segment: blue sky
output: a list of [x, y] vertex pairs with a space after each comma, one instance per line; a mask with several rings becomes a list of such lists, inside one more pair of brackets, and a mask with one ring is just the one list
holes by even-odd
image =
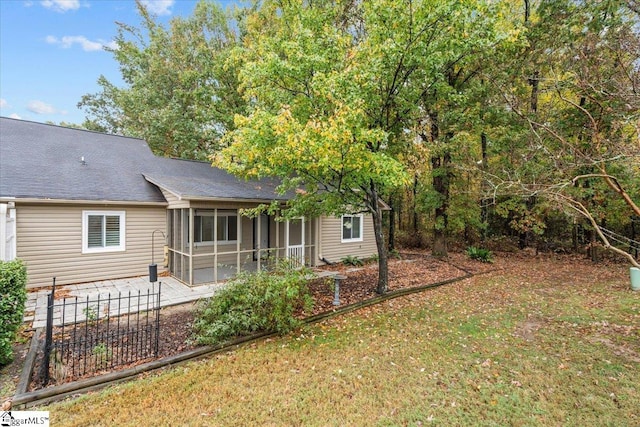
[[[81, 124], [84, 120], [84, 112], [76, 107], [83, 94], [99, 92], [96, 80], [102, 74], [115, 84], [121, 83], [118, 65], [110, 53], [103, 50], [103, 46], [112, 44], [117, 31], [116, 21], [136, 26], [140, 23], [134, 0], [0, 0], [0, 115], [38, 122], [67, 122]], [[146, 0], [147, 7], [165, 24], [172, 16], [190, 16], [197, 2], [190, 0]], [[235, 4], [235, 0], [218, 0], [225, 7]]]

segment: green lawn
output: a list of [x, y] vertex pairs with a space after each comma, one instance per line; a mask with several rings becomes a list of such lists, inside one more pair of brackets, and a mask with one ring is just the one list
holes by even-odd
[[51, 411], [52, 425], [341, 425], [509, 425], [640, 426], [640, 293], [630, 291], [625, 266], [615, 265], [594, 267], [587, 263], [550, 260], [526, 262], [502, 261], [496, 263], [500, 270], [453, 285], [394, 300], [320, 323], [296, 334], [259, 343], [203, 361], [191, 363], [163, 373], [44, 409]]

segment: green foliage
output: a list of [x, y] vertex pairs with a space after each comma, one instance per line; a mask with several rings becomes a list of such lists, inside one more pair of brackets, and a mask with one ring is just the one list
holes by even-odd
[[106, 343], [100, 343], [93, 347], [92, 352], [95, 362], [98, 367], [103, 369], [106, 368], [113, 355], [113, 353], [111, 349], [107, 347]]
[[365, 263], [364, 262], [356, 256], [349, 255], [341, 259], [341, 262], [346, 265], [357, 266], [361, 266]]
[[[566, 213], [572, 219], [583, 217], [577, 223], [594, 221], [612, 227], [623, 227], [631, 213], [639, 214], [638, 193], [640, 148], [639, 139], [640, 98], [636, 95], [640, 73], [637, 60], [640, 56], [639, 15], [630, 10], [628, 2], [576, 2], [569, 0], [555, 0], [547, 2], [526, 2], [530, 8], [526, 16], [527, 31], [522, 34], [528, 45], [504, 59], [493, 79], [509, 106], [494, 116], [497, 126], [488, 132], [490, 142], [486, 194], [494, 198], [504, 196], [513, 197], [495, 207], [496, 212], [509, 220], [510, 227], [520, 233], [533, 233], [553, 239], [546, 230], [551, 220], [549, 208]], [[523, 204], [517, 200], [535, 199], [534, 203]], [[540, 210], [540, 202], [547, 205]]]
[[[466, 81], [479, 81], [479, 59], [493, 54], [497, 46], [512, 34], [511, 21], [501, 19], [500, 8], [487, 1], [426, 0], [419, 2], [376, 0], [364, 2], [303, 1], [283, 2], [266, 0], [247, 19], [247, 32], [242, 47], [236, 48], [232, 57], [240, 66], [241, 89], [253, 105], [249, 113], [236, 117], [236, 129], [225, 136], [228, 146], [215, 156], [214, 164], [244, 178], [274, 176], [282, 179], [281, 191], [305, 188], [287, 206], [296, 213], [337, 214], [352, 211], [370, 212], [373, 216], [375, 234], [384, 240], [381, 221], [380, 201], [411, 182], [407, 158], [425, 158], [413, 153], [416, 137], [438, 120], [442, 128], [442, 135], [458, 130], [446, 146], [430, 139], [423, 144], [448, 156], [453, 146], [466, 146], [475, 136], [466, 129], [477, 119], [479, 110], [466, 105], [476, 94], [465, 92]], [[386, 291], [387, 277], [378, 277], [379, 293]], [[452, 175], [451, 171], [437, 170], [439, 174]], [[380, 249], [385, 247], [384, 242], [377, 242]], [[482, 105], [477, 99], [473, 107]]]
[[[140, 26], [119, 24], [113, 56], [121, 67], [124, 86], [119, 88], [100, 76], [101, 93], [84, 96], [80, 104], [88, 113], [85, 128], [144, 137], [157, 154], [180, 157], [211, 158], [215, 164], [244, 178], [279, 177], [282, 193], [303, 188], [285, 207], [274, 201], [268, 212], [288, 217], [361, 211], [379, 214], [379, 202], [404, 190], [415, 177], [416, 185], [406, 206], [421, 215], [419, 222], [425, 229], [398, 230], [399, 241], [425, 247], [427, 229], [435, 235], [477, 235], [502, 217], [497, 233], [548, 236], [551, 208], [575, 219], [577, 202], [600, 223], [619, 230], [629, 226], [629, 214], [639, 212], [640, 184], [640, 99], [637, 95], [640, 17], [623, 1], [594, 2], [563, 0], [524, 2], [465, 0], [276, 1], [262, 0], [232, 17], [212, 2], [200, 1], [189, 18], [174, 18], [165, 27], [139, 3]], [[571, 180], [577, 175], [600, 175], [574, 184]], [[618, 188], [603, 176], [616, 176]]]
[[119, 88], [102, 76], [97, 80], [102, 92], [84, 95], [78, 106], [87, 111], [87, 119], [83, 126], [89, 129], [144, 138], [155, 154], [170, 157], [205, 159], [209, 153], [219, 148], [219, 141], [224, 132], [233, 128], [233, 114], [244, 112], [245, 104], [238, 92], [237, 72], [226, 60], [232, 47], [239, 42], [238, 25], [215, 2], [199, 1], [195, 7], [193, 15], [187, 18], [175, 17], [165, 26], [149, 13], [142, 3], [138, 3], [138, 11], [142, 21], [141, 28], [119, 23], [116, 39], [117, 48], [109, 49], [120, 66], [124, 86]]
[[297, 268], [290, 262], [280, 262], [274, 271], [242, 272], [232, 279], [217, 293], [200, 307], [193, 326], [195, 339], [198, 344], [217, 345], [239, 336], [244, 336], [259, 332], [274, 332], [285, 334], [301, 326], [301, 321], [294, 316], [297, 311], [311, 309], [312, 301], [307, 288], [307, 283], [310, 271], [304, 268]]
[[96, 321], [98, 317], [98, 309], [97, 305], [92, 305], [94, 306], [85, 307], [82, 311], [82, 312], [85, 316], [86, 320], [90, 322]]
[[0, 261], [0, 366], [7, 364], [13, 360], [13, 355], [12, 346], [16, 337], [16, 333], [23, 320], [24, 309], [27, 297], [26, 288], [27, 275], [25, 265], [19, 260], [7, 262]]
[[466, 253], [469, 258], [483, 262], [488, 263], [493, 263], [493, 255], [491, 251], [487, 249], [471, 246], [467, 248]]
[[515, 198], [509, 198], [497, 204], [495, 210], [496, 214], [504, 218], [509, 220], [509, 225], [511, 229], [521, 233], [531, 232], [537, 235], [542, 235], [546, 227], [543, 216], [540, 211], [544, 208], [544, 205], [536, 202], [534, 198], [527, 199]]
[[397, 249], [394, 249], [390, 251], [390, 256], [391, 256], [399, 260], [402, 259], [402, 255], [401, 254]]

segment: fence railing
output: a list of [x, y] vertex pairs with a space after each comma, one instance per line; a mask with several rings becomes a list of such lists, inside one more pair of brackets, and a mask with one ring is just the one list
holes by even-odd
[[55, 278], [54, 285], [48, 297], [44, 353], [39, 375], [42, 385], [46, 386], [52, 378], [57, 382], [73, 380], [88, 376], [120, 366], [131, 364], [158, 356], [159, 346], [160, 304], [161, 282], [145, 292], [141, 291], [93, 296], [65, 298], [55, 301]]
[[293, 246], [288, 246], [287, 251], [287, 258], [288, 258], [299, 265], [302, 266], [304, 265], [304, 246], [302, 245], [294, 245], [296, 246], [291, 245]]

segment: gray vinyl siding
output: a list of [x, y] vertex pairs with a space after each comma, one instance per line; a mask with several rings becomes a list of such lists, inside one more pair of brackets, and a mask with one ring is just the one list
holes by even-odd
[[[55, 283], [60, 285], [147, 275], [151, 260], [152, 234], [155, 229], [166, 233], [166, 211], [164, 207], [155, 207], [76, 205], [24, 205], [16, 203], [17, 239], [17, 256], [26, 263], [28, 278], [27, 288], [31, 289], [51, 285], [53, 276], [57, 278]], [[101, 211], [124, 211], [126, 216], [126, 251], [82, 254], [82, 216], [84, 210]], [[156, 232], [154, 244], [154, 261], [158, 266], [158, 272], [164, 272], [162, 248], [164, 241], [161, 233]]]
[[319, 257], [323, 257], [329, 261], [334, 262], [338, 262], [343, 258], [349, 256], [364, 258], [377, 254], [372, 217], [369, 215], [363, 215], [363, 237], [362, 241], [341, 243], [342, 225], [341, 217], [322, 217], [319, 232], [321, 241]]

